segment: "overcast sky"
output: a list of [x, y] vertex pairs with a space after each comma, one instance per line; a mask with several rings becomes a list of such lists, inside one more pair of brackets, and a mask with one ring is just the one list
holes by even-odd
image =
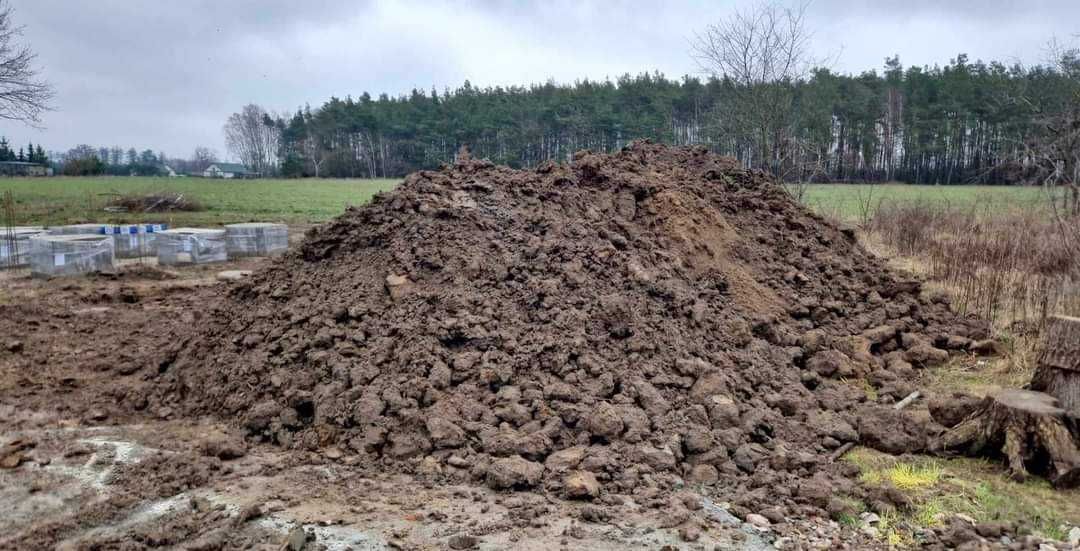
[[[251, 101], [275, 111], [292, 111], [308, 102], [315, 108], [331, 96], [409, 92], [411, 88], [456, 87], [468, 78], [474, 85], [534, 83], [554, 79], [561, 82], [657, 70], [673, 77], [699, 72], [688, 53], [687, 40], [706, 23], [725, 17], [740, 1], [677, 1], [598, 2], [550, 0], [539, 2], [365, 2], [358, 0], [13, 0], [16, 21], [26, 26], [24, 38], [37, 53], [44, 75], [56, 88], [55, 111], [45, 115], [43, 131], [0, 121], [0, 132], [19, 145], [31, 140], [57, 152], [81, 144], [146, 148], [186, 157], [197, 145], [208, 145], [225, 156], [221, 127], [228, 115]], [[899, 53], [904, 66], [943, 64], [963, 51], [974, 59], [1039, 62], [1049, 35], [1067, 38], [1080, 33], [1080, 0], [815, 0], [808, 11], [819, 56], [840, 54], [833, 67], [847, 73], [882, 67], [884, 57]]]

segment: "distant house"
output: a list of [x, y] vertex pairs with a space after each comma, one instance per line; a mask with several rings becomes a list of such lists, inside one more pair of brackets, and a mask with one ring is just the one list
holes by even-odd
[[254, 178], [259, 176], [258, 172], [248, 170], [243, 164], [235, 163], [213, 163], [203, 172], [203, 176], [207, 178], [222, 178], [226, 179], [243, 178]]
[[179, 175], [173, 168], [167, 165], [161, 165], [163, 166], [163, 170], [166, 176], [169, 177], [178, 177]]
[[18, 161], [0, 161], [0, 175], [11, 176], [45, 176], [49, 175], [49, 168], [44, 165], [37, 163]]

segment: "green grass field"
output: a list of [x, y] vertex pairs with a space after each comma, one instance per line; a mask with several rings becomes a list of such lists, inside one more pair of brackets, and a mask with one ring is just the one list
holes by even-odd
[[[244, 221], [261, 221], [297, 224], [325, 221], [341, 213], [346, 206], [366, 203], [374, 193], [391, 189], [400, 181], [395, 179], [370, 180], [358, 179], [310, 179], [298, 180], [270, 179], [231, 181], [184, 178], [175, 179], [131, 177], [0, 178], [0, 193], [11, 189], [16, 202], [16, 225], [53, 225], [84, 222], [116, 223], [142, 221], [166, 222], [174, 226], [183, 225], [211, 226]], [[916, 186], [900, 184], [815, 184], [808, 187], [805, 199], [806, 205], [826, 216], [851, 220], [859, 218], [860, 204], [869, 195], [873, 204], [882, 203], [927, 201], [956, 207], [985, 206], [994, 209], [1036, 204], [1047, 201], [1040, 188], [992, 186]], [[153, 193], [161, 191], [183, 192], [201, 203], [206, 210], [163, 214], [109, 213], [102, 209], [115, 194]]]
[[[366, 203], [376, 192], [392, 189], [400, 180], [328, 179], [285, 180], [281, 179], [241, 180], [233, 181], [192, 178], [111, 177], [56, 177], [52, 178], [18, 178], [0, 179], [0, 194], [11, 189], [15, 200], [16, 225], [52, 225], [86, 222], [118, 223], [143, 221], [168, 223], [174, 227], [187, 225], [208, 226], [250, 221], [281, 222], [293, 224], [325, 221], [341, 213], [348, 206]], [[104, 212], [104, 207], [115, 194], [145, 194], [162, 191], [180, 192], [188, 195], [205, 207], [202, 211], [149, 214]]]
[[986, 208], [993, 211], [1044, 204], [1047, 200], [1044, 190], [1038, 187], [957, 185], [949, 186], [909, 185], [896, 183], [884, 184], [813, 184], [808, 187], [804, 200], [806, 205], [823, 215], [837, 219], [854, 220], [860, 216], [861, 204], [868, 199], [872, 205], [895, 203], [911, 203], [923, 201], [956, 208]]

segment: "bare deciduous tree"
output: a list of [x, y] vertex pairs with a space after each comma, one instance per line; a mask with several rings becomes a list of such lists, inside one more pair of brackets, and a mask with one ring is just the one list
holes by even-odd
[[1067, 46], [1053, 38], [1046, 47], [1048, 66], [1068, 78], [1062, 81], [1069, 84], [1068, 99], [1061, 105], [1034, 105], [1026, 98], [1022, 99], [1033, 108], [1035, 115], [1032, 122], [1034, 127], [1023, 148], [1024, 160], [1034, 172], [1033, 179], [1047, 188], [1048, 192], [1056, 188], [1067, 189], [1062, 201], [1063, 211], [1073, 216], [1080, 215], [1080, 48]]
[[1035, 166], [1039, 181], [1048, 188], [1063, 187], [1069, 191], [1062, 201], [1066, 211], [1073, 215], [1080, 215], [1080, 94], [1078, 94], [1074, 105], [1059, 113], [1043, 116], [1035, 122], [1040, 131], [1032, 139], [1027, 149], [1027, 154]]
[[0, 118], [19, 121], [32, 125], [38, 124], [42, 113], [51, 109], [50, 103], [54, 95], [52, 86], [39, 78], [39, 70], [33, 65], [37, 55], [27, 46], [17, 42], [22, 33], [22, 27], [14, 24], [13, 17], [14, 10], [6, 0], [0, 0]]
[[748, 165], [769, 170], [780, 177], [787, 155], [802, 148], [791, 144], [796, 138], [789, 133], [793, 111], [791, 83], [804, 80], [815, 63], [809, 50], [811, 35], [805, 24], [807, 2], [791, 9], [776, 3], [763, 2], [744, 10], [738, 10], [726, 19], [708, 26], [691, 41], [692, 54], [704, 71], [730, 82], [735, 92], [732, 104], [721, 106], [720, 123], [730, 135], [739, 136], [740, 147]]
[[230, 152], [238, 157], [248, 168], [265, 175], [276, 171], [281, 132], [270, 113], [261, 107], [250, 103], [239, 112], [231, 115], [224, 127], [226, 144]]
[[210, 148], [198, 145], [195, 149], [189, 163], [191, 172], [201, 173], [212, 164], [218, 161], [217, 154]]
[[727, 77], [739, 84], [749, 86], [801, 79], [807, 75], [813, 64], [809, 52], [811, 35], [805, 26], [806, 2], [793, 9], [774, 3], [759, 3], [746, 10], [738, 10], [728, 18], [718, 23], [708, 25], [702, 33], [696, 34], [692, 44], [694, 57], [705, 70], [719, 76]]
[[320, 178], [320, 169], [330, 155], [319, 133], [315, 131], [314, 125], [314, 121], [309, 120], [305, 126], [305, 133], [301, 144], [304, 155], [310, 162], [313, 168], [315, 178]]

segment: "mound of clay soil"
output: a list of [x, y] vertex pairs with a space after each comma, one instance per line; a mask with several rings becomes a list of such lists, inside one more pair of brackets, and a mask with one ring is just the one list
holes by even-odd
[[978, 323], [953, 316], [944, 300], [923, 296], [919, 283], [895, 274], [857, 244], [852, 234], [796, 205], [773, 180], [699, 148], [673, 148], [642, 142], [610, 155], [579, 153], [571, 164], [520, 171], [466, 158], [442, 170], [413, 173], [397, 188], [309, 233], [301, 248], [228, 289], [160, 361], [158, 408], [237, 419], [253, 436], [293, 448], [338, 448], [358, 463], [512, 489], [537, 488], [568, 497], [590, 498], [600, 493], [633, 494], [641, 501], [679, 484], [712, 485], [747, 506], [824, 507], [846, 480], [827, 456], [846, 442], [859, 441], [890, 451], [919, 451], [926, 432], [888, 407], [910, 391], [914, 370], [948, 358], [945, 348], [964, 349], [986, 332]]

